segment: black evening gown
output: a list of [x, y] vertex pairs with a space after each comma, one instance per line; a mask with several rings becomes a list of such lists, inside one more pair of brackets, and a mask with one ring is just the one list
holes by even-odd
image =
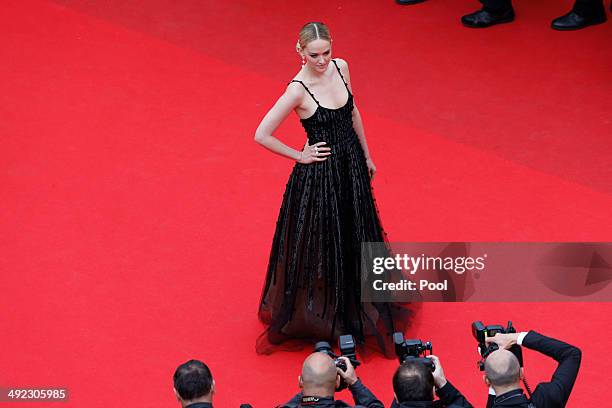
[[324, 140], [333, 152], [326, 161], [309, 164], [296, 163], [287, 183], [274, 235], [267, 274], [259, 308], [259, 318], [268, 328], [258, 339], [256, 347], [258, 353], [267, 354], [277, 350], [295, 350], [320, 340], [335, 341], [341, 334], [352, 334], [360, 345], [372, 345], [388, 357], [393, 356], [392, 335], [393, 331], [405, 331], [414, 310], [404, 305], [385, 303], [362, 303], [360, 297], [360, 254], [362, 242], [385, 242], [385, 234], [382, 228], [372, 191], [365, 156], [352, 123], [353, 97], [336, 63], [332, 60], [347, 90], [348, 98], [345, 105], [337, 109], [323, 108], [303, 82], [299, 81], [317, 103], [317, 109], [311, 117], [301, 120], [310, 145]]

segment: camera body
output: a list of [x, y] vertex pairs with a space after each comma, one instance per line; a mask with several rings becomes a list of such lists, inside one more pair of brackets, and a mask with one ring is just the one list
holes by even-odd
[[[356, 345], [353, 336], [349, 334], [350, 335], [341, 335], [338, 339], [338, 347], [340, 351], [340, 355], [335, 354], [329, 342], [325, 341], [316, 342], [314, 349], [315, 352], [322, 352], [334, 359], [335, 365], [343, 371], [347, 370], [346, 363], [338, 357], [347, 357], [355, 369], [361, 364], [356, 357]], [[342, 380], [339, 387], [335, 390], [340, 391], [347, 388], [347, 384]]]
[[[478, 343], [479, 349], [482, 359], [477, 364], [481, 372], [484, 370], [484, 360], [493, 352], [499, 349], [498, 345], [494, 343], [487, 345], [485, 339], [488, 337], [492, 337], [499, 333], [516, 333], [516, 330], [513, 326], [512, 321], [508, 321], [506, 328], [500, 325], [485, 325], [480, 321], [476, 321], [472, 323], [472, 334]], [[515, 344], [509, 349], [517, 358], [521, 367], [523, 367], [523, 363], [522, 350], [520, 346]]]
[[435, 365], [432, 359], [428, 358], [427, 356], [432, 354], [432, 346], [431, 342], [427, 342], [423, 343], [420, 339], [411, 339], [405, 340], [402, 332], [395, 332], [393, 335], [393, 339], [395, 347], [395, 352], [398, 358], [400, 364], [410, 360], [417, 360], [421, 362], [433, 372], [435, 369]]

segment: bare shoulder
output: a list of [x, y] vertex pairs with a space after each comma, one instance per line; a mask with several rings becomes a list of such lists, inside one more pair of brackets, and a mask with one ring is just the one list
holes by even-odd
[[339, 58], [334, 58], [339, 69], [351, 93], [353, 93], [352, 83], [347, 61], [343, 59]]
[[297, 102], [299, 103], [302, 101], [305, 91], [303, 86], [298, 82], [289, 82], [286, 89], [285, 94], [286, 97], [293, 102]]
[[349, 70], [348, 63], [346, 60], [339, 58], [334, 58], [337, 64], [340, 71], [344, 77], [346, 81], [346, 82], [350, 84], [351, 80], [350, 79], [350, 75]]
[[344, 68], [348, 69], [348, 62], [345, 60], [341, 58], [337, 58], [337, 57], [333, 59], [337, 62], [338, 66], [342, 69]]

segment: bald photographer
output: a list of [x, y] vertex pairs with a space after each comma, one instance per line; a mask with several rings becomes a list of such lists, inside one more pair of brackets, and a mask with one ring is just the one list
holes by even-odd
[[348, 403], [334, 398], [335, 391], [341, 388], [342, 382], [346, 385], [353, 396], [355, 407], [383, 408], [383, 405], [361, 381], [356, 375], [354, 368], [349, 358], [341, 356], [336, 360], [341, 363], [337, 365], [335, 360], [324, 352], [314, 352], [306, 358], [303, 364], [301, 374], [298, 378], [298, 383], [301, 391], [286, 403], [278, 406], [284, 408], [308, 407], [331, 408], [352, 407]]
[[[485, 338], [488, 346], [495, 345], [497, 349], [489, 354], [484, 362], [484, 382], [491, 388], [486, 408], [508, 408], [513, 407], [534, 408], [564, 407], [568, 400], [578, 373], [581, 361], [581, 353], [580, 349], [558, 340], [544, 336], [534, 331], [518, 333], [497, 333], [493, 336]], [[520, 384], [524, 377], [521, 365], [515, 353], [508, 351], [516, 345], [522, 346], [537, 351], [550, 357], [557, 361], [558, 365], [549, 382], [538, 384], [531, 396], [525, 394]]]

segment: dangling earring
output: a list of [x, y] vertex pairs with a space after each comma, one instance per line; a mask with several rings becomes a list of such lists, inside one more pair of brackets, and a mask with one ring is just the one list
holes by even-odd
[[299, 40], [298, 40], [296, 44], [296, 52], [301, 56], [302, 68], [303, 68], [306, 63], [306, 60], [304, 56], [302, 55], [301, 54], [301, 48]]

